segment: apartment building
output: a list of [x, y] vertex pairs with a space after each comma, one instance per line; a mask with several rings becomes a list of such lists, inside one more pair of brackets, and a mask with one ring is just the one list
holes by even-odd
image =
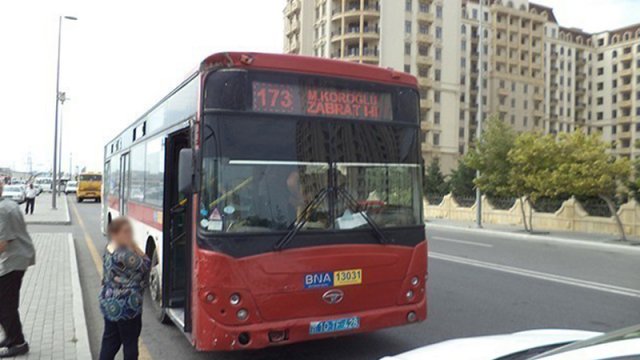
[[445, 170], [454, 168], [460, 156], [469, 150], [474, 142], [479, 109], [482, 108], [482, 117], [497, 116], [508, 122], [518, 131], [535, 129], [547, 133], [583, 130], [601, 132], [606, 140], [616, 144], [615, 152], [621, 156], [635, 157], [634, 143], [640, 136], [640, 87], [640, 29], [640, 25], [594, 34], [561, 26], [554, 15], [553, 9], [523, 0], [461, 0], [288, 0], [285, 10], [285, 52], [331, 58], [389, 67], [416, 75], [420, 85], [423, 135], [422, 151], [427, 162], [438, 156]]

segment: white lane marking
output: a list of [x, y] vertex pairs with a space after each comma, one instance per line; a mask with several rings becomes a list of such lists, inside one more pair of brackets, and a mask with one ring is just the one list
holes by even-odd
[[476, 260], [455, 256], [433, 252], [429, 252], [429, 257], [437, 259], [477, 267], [492, 270], [538, 279], [569, 285], [620, 295], [640, 298], [640, 290], [638, 290], [611, 285], [578, 279], [557, 275], [535, 271]]
[[493, 247], [493, 245], [484, 243], [480, 243], [476, 242], [468, 241], [461, 240], [449, 238], [437, 236], [432, 236], [434, 237], [430, 237], [430, 240], [449, 242], [462, 244], [475, 246], [491, 248]]

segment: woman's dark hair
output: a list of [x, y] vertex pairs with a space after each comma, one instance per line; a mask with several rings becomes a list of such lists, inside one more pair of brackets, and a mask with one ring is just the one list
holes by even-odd
[[115, 219], [114, 219], [109, 223], [107, 231], [109, 237], [120, 232], [125, 226], [127, 226], [131, 227], [131, 224], [129, 220], [125, 217], [119, 217]]

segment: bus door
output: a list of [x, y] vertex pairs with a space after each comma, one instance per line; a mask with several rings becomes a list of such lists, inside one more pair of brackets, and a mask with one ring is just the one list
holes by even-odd
[[168, 135], [165, 141], [165, 180], [163, 232], [163, 259], [162, 296], [165, 309], [170, 317], [184, 327], [184, 331], [189, 332], [191, 327], [190, 315], [190, 303], [189, 298], [191, 273], [190, 269], [191, 259], [190, 251], [191, 247], [189, 234], [190, 212], [191, 205], [188, 197], [178, 191], [178, 180], [179, 156], [180, 150], [190, 147], [189, 128]]
[[127, 213], [127, 205], [129, 194], [129, 178], [130, 180], [129, 171], [129, 164], [130, 154], [126, 153], [121, 156], [120, 161], [120, 192], [119, 196], [120, 200], [120, 215], [124, 217]]

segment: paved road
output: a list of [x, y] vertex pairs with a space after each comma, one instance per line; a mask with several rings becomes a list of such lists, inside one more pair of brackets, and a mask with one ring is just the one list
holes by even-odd
[[[143, 341], [153, 359], [261, 359], [375, 359], [451, 338], [508, 332], [544, 327], [573, 328], [604, 331], [640, 323], [640, 256], [617, 251], [604, 251], [564, 245], [544, 244], [526, 241], [494, 239], [486, 235], [478, 235], [448, 230], [443, 231], [427, 230], [430, 240], [429, 319], [424, 323], [367, 334], [313, 342], [252, 352], [204, 354], [195, 353], [183, 336], [175, 327], [157, 324], [147, 309], [144, 318]], [[78, 219], [74, 214], [72, 228], [76, 241], [92, 350], [97, 354], [103, 324], [95, 300], [99, 284], [99, 277]], [[83, 203], [75, 205], [96, 248], [102, 249], [104, 241], [99, 229], [99, 204]]]

